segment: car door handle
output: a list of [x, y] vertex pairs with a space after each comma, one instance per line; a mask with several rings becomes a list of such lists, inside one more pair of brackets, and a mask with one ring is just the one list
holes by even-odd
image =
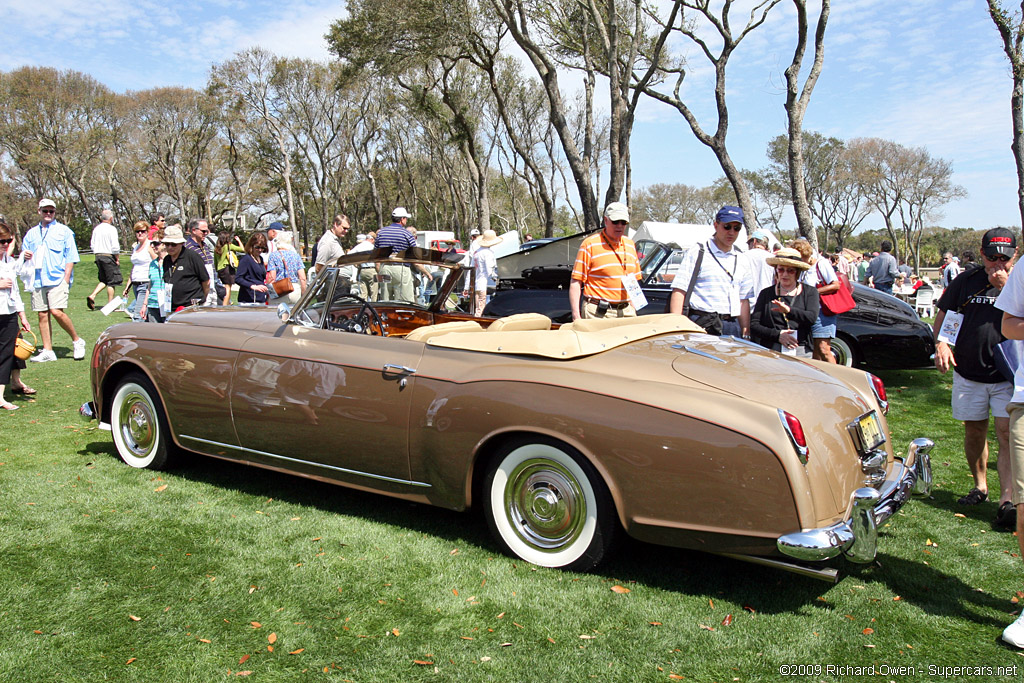
[[382, 371], [385, 379], [391, 379], [398, 378], [399, 390], [405, 389], [408, 383], [407, 376], [414, 374], [416, 370], [403, 365], [391, 364], [384, 364]]

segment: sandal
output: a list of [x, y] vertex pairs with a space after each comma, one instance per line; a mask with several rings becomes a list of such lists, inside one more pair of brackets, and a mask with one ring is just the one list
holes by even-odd
[[37, 390], [27, 385], [23, 384], [20, 388], [12, 388], [10, 393], [17, 395], [34, 395], [38, 393]]
[[958, 499], [958, 503], [962, 505], [976, 505], [986, 501], [988, 498], [987, 492], [983, 492], [976, 488], [972, 488], [968, 494]]
[[14, 411], [19, 409], [19, 406], [6, 402], [2, 402], [4, 403], [0, 403], [0, 409], [10, 411]]
[[87, 302], [87, 306], [89, 310], [95, 310], [95, 301], [91, 296], [87, 296], [86, 298]]

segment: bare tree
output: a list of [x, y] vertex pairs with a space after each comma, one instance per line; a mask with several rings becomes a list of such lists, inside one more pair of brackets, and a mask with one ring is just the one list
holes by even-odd
[[1000, 35], [1005, 53], [1010, 63], [1012, 79], [1011, 104], [1012, 136], [1011, 149], [1014, 157], [1018, 178], [1018, 204], [1024, 226], [1024, 0], [1018, 10], [1008, 10], [1000, 0], [987, 0], [990, 15]]
[[[689, 70], [682, 60], [672, 64], [666, 62], [660, 68], [666, 77], [676, 76], [672, 94], [664, 93], [652, 83], [645, 84], [637, 83], [637, 87], [649, 96], [674, 108], [682, 115], [699, 141], [709, 147], [715, 155], [727, 178], [740, 205], [748, 217], [754, 216], [753, 203], [741, 173], [730, 157], [726, 144], [729, 116], [726, 94], [726, 72], [729, 59], [745, 37], [764, 23], [768, 14], [781, 0], [760, 0], [754, 5], [744, 26], [738, 33], [733, 32], [730, 15], [734, 0], [725, 0], [717, 13], [708, 0], [675, 0], [668, 20], [661, 19], [655, 10], [649, 11], [649, 17], [664, 29], [671, 29], [694, 43], [714, 68], [715, 76], [714, 95], [717, 113], [717, 124], [713, 133], [706, 132], [690, 107], [682, 99], [681, 90]], [[720, 47], [713, 46], [703, 33], [704, 25], [698, 26], [697, 19], [702, 19], [721, 42]], [[755, 228], [754, 222], [748, 219], [748, 227]]]
[[814, 57], [802, 88], [800, 88], [799, 79], [807, 44], [808, 22], [806, 0], [793, 0], [797, 13], [797, 43], [792, 61], [785, 73], [787, 88], [786, 105], [788, 128], [788, 165], [793, 207], [796, 215], [799, 233], [810, 241], [812, 247], [817, 248], [817, 234], [812, 221], [808, 198], [808, 192], [804, 183], [803, 132], [803, 119], [812, 93], [821, 71], [824, 57], [824, 35], [830, 11], [830, 0], [822, 0], [814, 37]]

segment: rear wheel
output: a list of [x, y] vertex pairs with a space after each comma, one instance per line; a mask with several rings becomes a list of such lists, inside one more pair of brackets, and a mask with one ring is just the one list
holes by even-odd
[[152, 382], [141, 373], [130, 373], [121, 379], [115, 391], [111, 407], [111, 429], [115, 446], [119, 456], [127, 464], [133, 467], [159, 470], [168, 467], [173, 446], [171, 442], [167, 420]]
[[486, 479], [483, 493], [488, 523], [492, 532], [510, 554], [540, 566], [585, 571], [597, 565], [614, 544], [620, 529], [611, 495], [599, 474], [578, 452], [559, 442], [541, 437], [509, 443], [496, 457]]
[[848, 367], [854, 367], [858, 361], [857, 353], [853, 342], [843, 337], [836, 337], [831, 339], [831, 349], [838, 365], [842, 365]]

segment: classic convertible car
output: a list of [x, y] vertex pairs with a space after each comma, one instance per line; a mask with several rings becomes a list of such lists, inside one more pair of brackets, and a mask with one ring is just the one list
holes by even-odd
[[[832, 341], [832, 350], [839, 364], [854, 367], [862, 364], [875, 369], [910, 368], [931, 366], [934, 352], [933, 334], [930, 326], [921, 321], [913, 307], [895, 297], [855, 283], [853, 297], [857, 306], [837, 317], [837, 335]], [[516, 254], [499, 259], [499, 272], [503, 271], [499, 290], [483, 312], [487, 315], [497, 317], [526, 312], [541, 312], [557, 322], [571, 321], [567, 289], [578, 240], [572, 237], [555, 241], [526, 255]], [[640, 315], [663, 313], [672, 288], [675, 271], [682, 260], [683, 251], [658, 242], [643, 240], [637, 246], [642, 260], [643, 278], [640, 284], [649, 303]], [[566, 247], [559, 250], [561, 241]]]
[[[584, 570], [598, 564], [623, 532], [643, 541], [721, 553], [834, 580], [837, 569], [819, 564], [840, 555], [861, 563], [876, 557], [877, 528], [915, 493], [927, 493], [931, 479], [927, 438], [896, 449], [888, 437], [886, 393], [880, 380], [866, 372], [785, 357], [738, 339], [709, 336], [682, 316], [660, 315], [621, 321], [583, 321], [559, 326], [537, 313], [490, 320], [457, 311], [452, 293], [461, 278], [460, 255], [413, 249], [397, 258], [383, 250], [346, 257], [317, 277], [291, 312], [263, 307], [195, 308], [172, 315], [166, 324], [124, 323], [109, 328], [97, 340], [91, 359], [92, 400], [81, 411], [111, 429], [117, 454], [132, 467], [158, 469], [171, 466], [179, 449], [453, 509], [482, 508], [498, 542], [511, 554], [538, 565]], [[423, 304], [392, 299], [387, 286], [404, 268], [419, 270], [441, 285]], [[375, 268], [382, 294], [373, 302], [354, 295], [350, 278], [352, 267]]]

